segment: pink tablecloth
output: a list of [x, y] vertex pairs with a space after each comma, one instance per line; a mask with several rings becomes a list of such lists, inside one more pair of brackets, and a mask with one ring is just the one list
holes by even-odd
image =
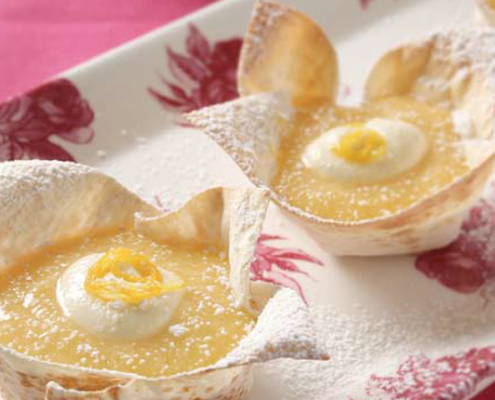
[[36, 85], [49, 77], [168, 22], [212, 2], [213, 0], [26, 0], [0, 0], [0, 100]]
[[[55, 0], [0, 0], [0, 100], [12, 95], [22, 92], [53, 75], [161, 25], [212, 2], [212, 0]], [[475, 400], [495, 400], [495, 385], [481, 393]]]

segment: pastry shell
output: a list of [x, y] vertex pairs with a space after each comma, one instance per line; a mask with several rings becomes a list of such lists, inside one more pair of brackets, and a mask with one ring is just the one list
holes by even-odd
[[90, 400], [238, 399], [252, 386], [252, 365], [283, 357], [299, 359], [327, 359], [326, 351], [316, 338], [314, 327], [306, 306], [296, 293], [288, 289], [279, 289], [267, 302], [253, 294], [260, 292], [249, 279], [249, 269], [256, 243], [261, 230], [269, 198], [265, 190], [214, 188], [199, 194], [175, 212], [164, 213], [137, 197], [111, 178], [89, 167], [71, 163], [44, 161], [14, 161], [0, 164], [0, 268], [3, 273], [18, 259], [31, 252], [70, 237], [85, 235], [96, 230], [111, 228], [133, 228], [157, 241], [178, 242], [198, 242], [221, 245], [228, 249], [233, 293], [238, 303], [259, 314], [257, 324], [232, 352], [215, 364], [204, 368], [162, 378], [149, 378], [127, 373], [91, 369], [42, 361], [0, 345], [0, 387], [2, 400]]
[[[466, 211], [479, 196], [492, 171], [495, 155], [494, 124], [495, 82], [493, 75], [495, 68], [495, 31], [487, 29], [450, 31], [434, 34], [422, 40], [405, 44], [389, 51], [379, 59], [370, 72], [365, 88], [365, 101], [371, 101], [389, 96], [410, 96], [451, 112], [455, 127], [463, 130], [461, 141], [469, 168], [468, 172], [437, 192], [390, 216], [348, 223], [322, 218], [290, 205], [288, 201], [269, 188], [278, 167], [277, 156], [279, 144], [284, 136], [284, 125], [296, 108], [307, 106], [322, 99], [335, 104], [335, 88], [328, 77], [338, 77], [334, 48], [321, 40], [301, 40], [323, 34], [321, 29], [306, 16], [284, 5], [259, 0], [255, 7], [241, 54], [239, 73], [239, 90], [243, 97], [233, 101], [192, 112], [185, 116], [195, 127], [202, 129], [228, 153], [255, 185], [270, 189], [272, 198], [286, 214], [307, 229], [309, 233], [329, 251], [338, 255], [382, 255], [420, 252], [445, 245], [456, 238]], [[312, 74], [312, 82], [323, 82], [327, 93], [320, 92], [316, 95], [303, 91], [309, 78], [304, 73]], [[311, 65], [312, 53], [317, 60], [323, 60], [316, 69]], [[287, 65], [279, 66], [282, 59]]]
[[475, 4], [475, 16], [478, 23], [486, 26], [495, 27], [495, 8], [491, 5], [489, 0], [473, 0]]

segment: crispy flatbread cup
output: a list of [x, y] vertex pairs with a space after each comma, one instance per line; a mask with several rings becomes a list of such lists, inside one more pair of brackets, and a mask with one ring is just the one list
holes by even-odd
[[271, 181], [277, 172], [279, 144], [284, 140], [284, 128], [290, 120], [293, 111], [323, 100], [334, 104], [338, 81], [338, 64], [334, 49], [321, 28], [305, 15], [284, 5], [260, 0], [255, 7], [241, 54], [238, 82], [241, 99], [199, 110], [185, 115], [188, 121], [202, 130], [226, 151], [257, 187], [269, 188], [272, 198], [288, 216], [307, 229], [325, 248], [338, 255], [356, 255], [361, 256], [415, 253], [445, 245], [455, 239], [467, 210], [479, 196], [492, 172], [495, 155], [494, 120], [495, 94], [495, 81], [493, 73], [495, 66], [495, 31], [490, 29], [456, 30], [434, 34], [424, 39], [402, 45], [385, 53], [372, 68], [365, 85], [365, 101], [372, 101], [391, 96], [408, 96], [451, 112], [456, 124], [462, 121], [463, 133], [461, 143], [469, 169], [466, 173], [433, 194], [390, 216], [354, 222], [344, 222], [322, 218], [295, 207], [271, 189]]
[[251, 365], [283, 357], [299, 359], [327, 359], [326, 352], [317, 340], [314, 327], [306, 306], [294, 291], [287, 289], [276, 290], [250, 281], [249, 269], [263, 222], [269, 197], [265, 190], [216, 188], [198, 194], [177, 211], [164, 213], [137, 197], [114, 180], [92, 168], [78, 164], [46, 161], [16, 161], [0, 163], [0, 273], [5, 273], [20, 258], [36, 250], [65, 239], [89, 234], [94, 231], [115, 228], [130, 228], [158, 242], [190, 243], [195, 242], [223, 246], [228, 253], [230, 268], [230, 282], [236, 302], [259, 316], [255, 327], [232, 352], [215, 364], [208, 367], [162, 378], [148, 378], [123, 372], [96, 370], [42, 361], [0, 345], [0, 389], [3, 400], [91, 400], [238, 399], [251, 388], [252, 380]]

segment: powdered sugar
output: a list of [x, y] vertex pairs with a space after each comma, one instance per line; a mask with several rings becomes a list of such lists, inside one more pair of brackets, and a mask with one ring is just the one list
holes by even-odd
[[[262, 1], [258, 1], [253, 11], [253, 15], [249, 29], [248, 40], [256, 44], [262, 43], [271, 26], [275, 25], [281, 17], [282, 18], [287, 12], [288, 8], [282, 5], [276, 4], [261, 0]], [[259, 51], [263, 50], [264, 46], [243, 46], [241, 58], [246, 65], [259, 56]], [[241, 64], [240, 69], [245, 68]]]
[[[281, 379], [286, 390], [284, 400], [294, 400], [302, 398], [310, 398], [314, 400], [339, 400], [345, 398], [383, 399], [386, 393], [375, 390], [376, 397], [370, 393], [365, 394], [372, 385], [371, 376], [394, 376], [400, 365], [408, 360], [410, 356], [422, 354], [430, 359], [455, 354], [468, 349], [475, 343], [479, 348], [495, 343], [495, 333], [491, 332], [495, 322], [495, 306], [483, 307], [483, 303], [478, 297], [461, 298], [449, 305], [442, 305], [432, 301], [428, 311], [419, 310], [412, 304], [405, 304], [393, 312], [372, 312], [364, 305], [356, 305], [350, 311], [331, 306], [317, 306], [312, 311], [320, 334], [324, 337], [331, 359], [326, 362], [305, 362], [285, 361], [263, 367], [270, 379]], [[456, 389], [456, 381], [452, 379], [452, 386]], [[428, 370], [435, 377], [437, 372]]]
[[169, 332], [174, 335], [174, 336], [179, 337], [187, 333], [189, 330], [188, 328], [184, 326], [179, 324], [174, 324], [176, 325], [171, 325], [169, 328]]
[[278, 148], [280, 134], [278, 120], [286, 119], [290, 109], [287, 103], [287, 99], [280, 95], [272, 94], [261, 94], [245, 97], [228, 103], [215, 106], [190, 113], [185, 116], [188, 121], [201, 128], [205, 129], [206, 133], [222, 146], [247, 175], [267, 185], [277, 170], [277, 166], [273, 156]]
[[452, 112], [452, 122], [454, 126], [455, 132], [466, 138], [472, 137], [473, 133], [472, 128], [473, 130], [472, 121], [470, 115], [464, 111], [456, 110]]

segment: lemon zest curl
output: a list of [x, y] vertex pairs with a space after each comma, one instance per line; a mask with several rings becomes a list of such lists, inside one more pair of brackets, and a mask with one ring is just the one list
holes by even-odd
[[[106, 302], [115, 301], [122, 301], [126, 303], [135, 305], [140, 303], [144, 300], [156, 297], [168, 292], [181, 289], [184, 285], [183, 280], [176, 280], [168, 282], [163, 282], [163, 278], [157, 266], [150, 261], [147, 257], [134, 251], [124, 248], [114, 248], [105, 253], [95, 264], [90, 267], [87, 273], [85, 281], [85, 291]], [[122, 267], [132, 267], [138, 274], [132, 274], [125, 271]], [[104, 279], [108, 274], [112, 274], [116, 279]]]

